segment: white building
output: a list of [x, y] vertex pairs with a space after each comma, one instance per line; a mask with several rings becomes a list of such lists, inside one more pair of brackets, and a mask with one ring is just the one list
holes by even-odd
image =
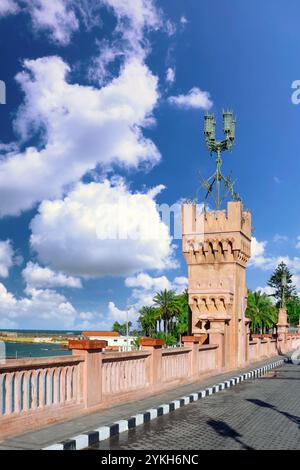
[[83, 331], [82, 334], [85, 339], [94, 340], [103, 340], [107, 341], [108, 345], [107, 344], [106, 350], [127, 351], [132, 351], [133, 347], [136, 337], [134, 336], [121, 336], [118, 332], [110, 331]]

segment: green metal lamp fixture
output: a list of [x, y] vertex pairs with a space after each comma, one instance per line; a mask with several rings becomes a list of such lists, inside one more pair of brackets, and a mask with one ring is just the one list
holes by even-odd
[[[216, 140], [215, 134], [216, 134], [215, 130], [216, 126], [215, 115], [207, 113], [204, 118], [204, 134], [207, 147], [211, 154], [216, 153], [216, 170], [212, 176], [206, 180], [201, 181], [202, 186], [207, 190], [205, 200], [210, 196], [214, 199], [217, 209], [220, 209], [222, 197], [221, 196], [221, 183], [223, 182], [227, 193], [229, 191], [233, 200], [241, 200], [238, 194], [234, 190], [234, 183], [229, 176], [224, 176], [221, 171], [222, 160], [221, 157], [222, 151], [231, 150], [235, 140], [235, 134], [236, 122], [233, 117], [233, 113], [229, 111], [223, 111], [223, 131], [225, 136], [225, 140]], [[216, 187], [216, 195], [214, 196], [213, 190], [215, 185]]]

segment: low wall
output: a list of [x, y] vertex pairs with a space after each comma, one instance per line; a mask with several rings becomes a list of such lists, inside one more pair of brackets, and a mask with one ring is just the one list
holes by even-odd
[[273, 338], [272, 335], [253, 335], [253, 339], [249, 343], [249, 363], [257, 361], [280, 354], [284, 354], [300, 348], [300, 337], [299, 333], [293, 334], [288, 333], [285, 337]]
[[178, 385], [190, 382], [215, 371], [217, 345], [205, 345], [193, 344], [186, 347], [164, 349], [146, 346], [142, 351], [128, 352], [104, 352], [100, 349], [73, 350], [73, 355], [69, 356], [10, 360], [0, 364], [0, 440], [36, 428], [110, 406], [114, 404], [144, 397]]
[[[155, 343], [143, 346], [142, 350], [133, 352], [103, 352], [96, 342], [86, 341], [83, 347], [72, 347], [72, 356], [68, 356], [9, 360], [0, 364], [0, 440], [32, 429], [36, 429], [45, 425], [105, 408], [114, 404], [141, 398], [179, 385], [196, 381], [206, 376], [220, 373], [225, 370], [220, 368], [218, 345], [201, 345], [195, 337], [186, 337], [183, 348], [163, 348]], [[285, 338], [273, 339], [269, 337], [254, 338], [249, 344], [248, 359], [250, 363], [300, 348], [300, 335], [287, 334]]]
[[9, 360], [4, 364], [0, 364], [0, 438], [18, 433], [34, 427], [39, 423], [50, 424], [58, 418], [65, 419], [83, 408], [83, 390], [81, 384], [83, 358], [68, 356], [13, 360]]

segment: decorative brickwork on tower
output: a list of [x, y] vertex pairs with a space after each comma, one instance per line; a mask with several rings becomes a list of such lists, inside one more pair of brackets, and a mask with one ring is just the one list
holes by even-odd
[[209, 343], [217, 342], [220, 347], [219, 366], [231, 368], [244, 365], [248, 358], [248, 326], [249, 321], [245, 316], [247, 297], [247, 291], [245, 277], [245, 268], [250, 257], [251, 243], [251, 215], [249, 211], [243, 211], [241, 201], [230, 201], [227, 206], [227, 211], [220, 210], [203, 213], [197, 213], [197, 204], [183, 204], [182, 209], [183, 233], [183, 251], [188, 267], [188, 282], [189, 303], [192, 313], [192, 335], [209, 333]]

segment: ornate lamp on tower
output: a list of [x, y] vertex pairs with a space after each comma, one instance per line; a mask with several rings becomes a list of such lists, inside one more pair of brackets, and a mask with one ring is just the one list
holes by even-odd
[[[207, 191], [205, 198], [205, 202], [209, 195], [215, 199], [216, 210], [219, 210], [222, 202], [221, 191], [221, 183], [224, 182], [225, 191], [230, 192], [232, 200], [240, 200], [239, 195], [234, 190], [234, 184], [229, 176], [225, 177], [221, 171], [222, 160], [221, 155], [223, 151], [231, 150], [235, 140], [235, 132], [236, 122], [233, 117], [233, 113], [229, 111], [223, 111], [223, 131], [225, 135], [225, 140], [216, 140], [215, 133], [216, 122], [213, 114], [206, 114], [204, 120], [204, 134], [207, 147], [211, 154], [216, 153], [216, 169], [213, 175], [206, 180], [202, 180], [202, 185]], [[216, 196], [213, 192], [214, 186], [216, 186]]]
[[[251, 236], [251, 212], [243, 210], [240, 198], [233, 188], [234, 184], [230, 178], [223, 175], [221, 171], [222, 160], [221, 156], [224, 151], [231, 149], [235, 140], [235, 121], [231, 112], [223, 111], [223, 122], [224, 140], [216, 140], [215, 135], [216, 120], [213, 114], [206, 114], [204, 122], [204, 134], [207, 147], [211, 154], [216, 154], [216, 168], [214, 174], [208, 179], [202, 181], [202, 185], [206, 190], [204, 201], [210, 196], [214, 202], [217, 210], [211, 211], [198, 211], [198, 203], [184, 203], [182, 209], [183, 251], [188, 267], [188, 287], [189, 305], [191, 312], [191, 326], [190, 331], [193, 335], [208, 336], [209, 343], [218, 345], [218, 367], [234, 368], [245, 364], [248, 359], [248, 325], [249, 321], [245, 316], [247, 293], [245, 277], [245, 267], [250, 256]], [[231, 199], [227, 205], [227, 210], [220, 210], [223, 197], [221, 192], [223, 182], [225, 193], [230, 193]]]

